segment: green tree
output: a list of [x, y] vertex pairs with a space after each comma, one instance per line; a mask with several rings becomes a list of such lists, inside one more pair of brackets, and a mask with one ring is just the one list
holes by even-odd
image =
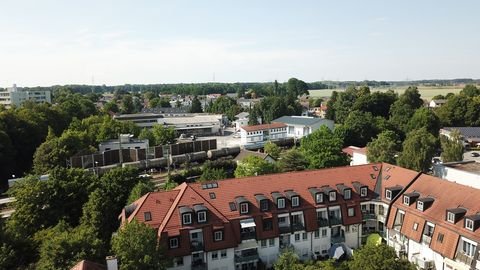
[[295, 252], [291, 250], [287, 250], [280, 255], [278, 259], [275, 263], [274, 265], [274, 269], [279, 270], [300, 270], [304, 268], [302, 264], [300, 262], [298, 256]]
[[480, 94], [480, 89], [479, 89], [474, 85], [468, 84], [470, 85], [466, 85], [461, 91], [460, 94], [470, 97], [472, 97], [479, 96]]
[[371, 113], [367, 112], [357, 111], [351, 111], [344, 123], [345, 132], [344, 145], [351, 145], [363, 147], [369, 142], [370, 142], [372, 138], [376, 136], [379, 131], [375, 124], [376, 124], [373, 117]]
[[225, 179], [227, 178], [227, 174], [225, 170], [220, 168], [204, 168], [202, 172], [202, 175], [200, 176], [199, 181], [205, 181], [220, 180]]
[[111, 101], [107, 103], [103, 106], [103, 110], [106, 112], [111, 112], [115, 113], [119, 112], [119, 110], [118, 106], [115, 101]]
[[142, 129], [138, 137], [140, 139], [147, 139], [149, 142], [149, 146], [151, 147], [156, 146], [156, 141], [155, 137], [152, 132], [152, 131], [146, 128]]
[[435, 112], [439, 118], [443, 126], [476, 126], [480, 125], [480, 98], [474, 98], [464, 95], [455, 95], [450, 98], [447, 101], [442, 107], [436, 109]]
[[121, 109], [122, 113], [127, 114], [129, 114], [134, 113], [135, 107], [134, 109], [133, 98], [131, 95], [124, 95], [122, 99]]
[[174, 143], [176, 135], [173, 127], [166, 127], [162, 125], [154, 125], [151, 131], [155, 139], [155, 144], [153, 145], [165, 145]]
[[418, 171], [427, 172], [431, 166], [431, 161], [435, 153], [437, 144], [437, 139], [430, 133], [424, 128], [414, 130], [407, 134], [407, 138], [403, 143], [403, 150], [399, 157], [398, 162], [400, 166], [410, 169]]
[[420, 97], [420, 93], [416, 87], [408, 87], [402, 95], [400, 95], [398, 100], [394, 102], [390, 110], [390, 122], [401, 131], [406, 134], [408, 131], [408, 124], [415, 111], [423, 105], [423, 101]]
[[450, 138], [442, 135], [440, 138], [441, 146], [442, 150], [441, 157], [443, 162], [463, 161], [464, 146], [461, 137], [459, 130], [455, 130], [450, 133]]
[[278, 159], [282, 150], [281, 149], [279, 146], [274, 143], [270, 141], [267, 141], [264, 146], [264, 152], [268, 154], [275, 159]]
[[249, 111], [248, 125], [257, 125], [259, 124], [257, 110], [255, 108], [251, 108]]
[[353, 256], [353, 260], [348, 262], [348, 266], [350, 270], [388, 270], [392, 269], [399, 270], [414, 270], [417, 268], [412, 264], [405, 260], [399, 259], [396, 255], [394, 250], [390, 247], [384, 244], [379, 245], [365, 245], [359, 249], [354, 252]]
[[161, 249], [157, 241], [157, 235], [156, 230], [143, 223], [138, 222], [135, 218], [133, 221], [125, 225], [121, 228], [116, 236], [112, 240], [112, 249], [119, 261], [119, 269], [124, 270], [138, 270], [143, 269], [147, 270], [152, 269], [166, 269], [166, 260]]
[[95, 237], [95, 233], [88, 227], [80, 226], [73, 228], [69, 227], [66, 223], [61, 222], [54, 227], [40, 232], [35, 236], [40, 239], [41, 244], [39, 248], [39, 259], [36, 265], [36, 269], [69, 269], [74, 266], [77, 262], [82, 260], [103, 261], [101, 250], [102, 243], [99, 239]]
[[300, 171], [305, 170], [308, 166], [309, 164], [302, 152], [295, 148], [288, 150], [281, 153], [280, 156], [279, 160], [277, 161], [277, 165], [280, 171], [284, 172], [295, 171]]
[[206, 112], [219, 114], [223, 114], [227, 115], [228, 119], [231, 121], [235, 120], [235, 115], [237, 115], [240, 111], [241, 113], [241, 108], [234, 99], [227, 96], [220, 96], [220, 97], [216, 99], [207, 106], [206, 111]]
[[440, 121], [436, 114], [424, 106], [423, 107], [416, 110], [412, 117], [409, 121], [407, 125], [407, 132], [424, 127], [429, 132], [437, 138], [439, 132], [440, 126]]
[[239, 163], [235, 171], [235, 177], [239, 178], [240, 177], [252, 176], [268, 174], [276, 172], [275, 166], [267, 161], [259, 157], [255, 156], [248, 156]]
[[203, 112], [201, 104], [197, 96], [194, 96], [194, 97], [191, 104], [190, 113], [201, 113]]
[[343, 140], [344, 139], [333, 133], [327, 126], [323, 126], [306, 137], [302, 138], [300, 149], [308, 161], [309, 163], [309, 168], [326, 168], [347, 165], [349, 161], [347, 156], [342, 152]]
[[151, 192], [155, 191], [155, 185], [150, 179], [146, 179], [145, 181], [138, 182], [133, 188], [131, 191], [126, 204], [130, 204], [149, 192]]
[[395, 156], [400, 149], [401, 144], [397, 134], [394, 131], [387, 130], [377, 135], [379, 136], [367, 144], [367, 157], [368, 161], [373, 163], [378, 162], [384, 162], [392, 164], [396, 164], [396, 160]]

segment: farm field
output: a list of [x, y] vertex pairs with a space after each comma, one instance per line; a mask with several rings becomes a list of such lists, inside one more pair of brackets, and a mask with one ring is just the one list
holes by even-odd
[[[418, 86], [419, 91], [421, 95], [422, 99], [431, 100], [434, 96], [439, 95], [445, 95], [451, 93], [458, 94], [462, 90], [463, 86], [450, 86], [440, 87], [422, 86]], [[315, 97], [330, 97], [333, 91], [337, 91], [338, 92], [346, 90], [344, 89], [323, 89], [319, 90], [309, 90], [310, 96]], [[378, 91], [384, 92], [390, 89], [394, 90], [397, 94], [401, 94], [407, 89], [406, 85], [401, 87], [381, 88], [371, 88], [371, 92]]]

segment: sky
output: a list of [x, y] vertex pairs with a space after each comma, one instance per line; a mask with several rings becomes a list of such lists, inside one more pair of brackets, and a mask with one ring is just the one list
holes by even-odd
[[296, 1], [270, 0], [215, 1], [207, 0], [175, 1], [71, 0], [1, 0], [0, 5], [0, 88], [15, 84], [19, 86], [45, 86], [61, 84], [78, 84], [113, 85], [128, 84], [223, 82], [250, 82], [285, 81], [292, 76], [308, 82], [326, 80], [404, 80], [470, 78], [480, 78], [480, 1], [423, 0], [379, 1], [368, 0], [356, 1], [328, 0]]

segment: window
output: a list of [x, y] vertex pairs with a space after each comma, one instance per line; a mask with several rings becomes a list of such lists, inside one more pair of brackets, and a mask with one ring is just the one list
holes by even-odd
[[368, 188], [366, 187], [362, 187], [360, 190], [360, 196], [362, 197], [366, 197], [368, 193]]
[[292, 207], [298, 207], [299, 205], [299, 197], [295, 196], [291, 198], [291, 201]]
[[469, 219], [465, 219], [465, 228], [469, 230], [473, 231], [474, 227], [474, 223], [473, 220]]
[[151, 216], [151, 212], [144, 212], [144, 220], [147, 221], [151, 221], [152, 220]]
[[418, 223], [415, 222], [413, 225], [413, 230], [416, 231], [417, 231], [418, 227]]
[[184, 262], [183, 261], [183, 257], [177, 257], [175, 260], [176, 266], [183, 266]]
[[262, 200], [260, 201], [261, 211], [268, 211], [269, 209], [269, 201], [267, 200]]
[[189, 213], [187, 214], [183, 214], [182, 220], [183, 218], [183, 223], [184, 225], [191, 224], [192, 222], [191, 214]]
[[267, 240], [261, 240], [261, 246], [262, 248], [266, 248], [267, 246]]
[[278, 222], [279, 224], [283, 224], [286, 223], [286, 217], [278, 217]]
[[176, 248], [180, 247], [179, 246], [179, 242], [178, 238], [174, 237], [176, 238], [170, 238], [169, 242], [170, 246], [171, 249]]
[[307, 240], [308, 237], [306, 232], [305, 231], [302, 235], [302, 239], [305, 240]]
[[277, 201], [277, 207], [278, 209], [282, 209], [285, 208], [285, 199], [283, 198], [279, 198]]
[[205, 211], [201, 211], [197, 213], [198, 217], [198, 221], [199, 223], [206, 222], [206, 213]]
[[248, 212], [248, 203], [241, 203], [240, 206], [240, 213], [243, 214], [249, 213]]
[[327, 235], [327, 229], [325, 228], [323, 229], [322, 229], [321, 233], [322, 237], [326, 237]]
[[462, 240], [463, 242], [462, 249], [463, 253], [464, 253], [468, 256], [473, 257], [476, 247], [477, 246], [472, 243], [468, 242], [464, 240]]
[[444, 235], [445, 234], [439, 233], [437, 237], [437, 241], [441, 243], [443, 243]]
[[404, 196], [404, 200], [403, 201], [405, 205], [410, 205], [410, 197], [406, 196]]
[[383, 205], [379, 205], [379, 210], [378, 208], [379, 212], [379, 215], [382, 215], [383, 217], [384, 213], [384, 206]]
[[386, 199], [391, 200], [392, 198], [392, 191], [390, 190], [386, 190], [386, 195], [385, 193]]
[[314, 233], [314, 238], [317, 239], [320, 237], [320, 231], [318, 230], [317, 229]]
[[263, 230], [266, 231], [271, 231], [273, 228], [273, 224], [272, 219], [264, 219], [263, 222]]
[[336, 201], [336, 193], [337, 192], [333, 191], [329, 193], [329, 201], [333, 202], [331, 201]]
[[269, 245], [270, 247], [275, 245], [275, 238], [271, 238], [270, 240], [269, 238]]
[[296, 242], [300, 241], [300, 233], [298, 233], [294, 235], [295, 239]]
[[355, 216], [355, 208], [354, 207], [350, 207], [349, 209], [348, 207], [348, 216], [351, 217]]
[[213, 260], [217, 260], [218, 258], [218, 251], [213, 251], [211, 255], [212, 259]]
[[322, 203], [323, 203], [323, 194], [321, 193], [316, 193], [315, 198], [316, 196], [316, 202], [317, 204]]
[[225, 250], [221, 250], [221, 258], [224, 259], [222, 258], [227, 258], [227, 250], [223, 249]]
[[424, 207], [424, 205], [422, 201], [417, 201], [417, 209], [421, 211], [423, 211]]
[[214, 234], [214, 241], [222, 241], [223, 239], [223, 231], [215, 231]]
[[216, 196], [214, 192], [211, 192], [209, 193], [210, 199], [216, 199]]
[[345, 191], [344, 189], [344, 199], [347, 200], [351, 199], [351, 191], [350, 189], [346, 189]]
[[451, 212], [447, 212], [447, 221], [451, 223], [455, 223], [455, 214]]
[[350, 232], [350, 225], [346, 225], [348, 226], [345, 226], [345, 232], [348, 233]]

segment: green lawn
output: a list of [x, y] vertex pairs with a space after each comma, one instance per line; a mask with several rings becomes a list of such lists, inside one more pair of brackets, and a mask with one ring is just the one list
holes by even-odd
[[[459, 86], [457, 87], [453, 86], [445, 87], [437, 87], [419, 86], [418, 88], [423, 99], [427, 100], [431, 100], [433, 96], [440, 95], [445, 95], [450, 92], [456, 94], [457, 94], [461, 91], [463, 87]], [[333, 91], [343, 91], [346, 89], [324, 89], [320, 90], [309, 90], [310, 96], [315, 97], [330, 97]], [[400, 94], [404, 92], [407, 87], [393, 87], [391, 88], [371, 88], [371, 91], [379, 91], [384, 92], [390, 89], [394, 90], [396, 93]]]

